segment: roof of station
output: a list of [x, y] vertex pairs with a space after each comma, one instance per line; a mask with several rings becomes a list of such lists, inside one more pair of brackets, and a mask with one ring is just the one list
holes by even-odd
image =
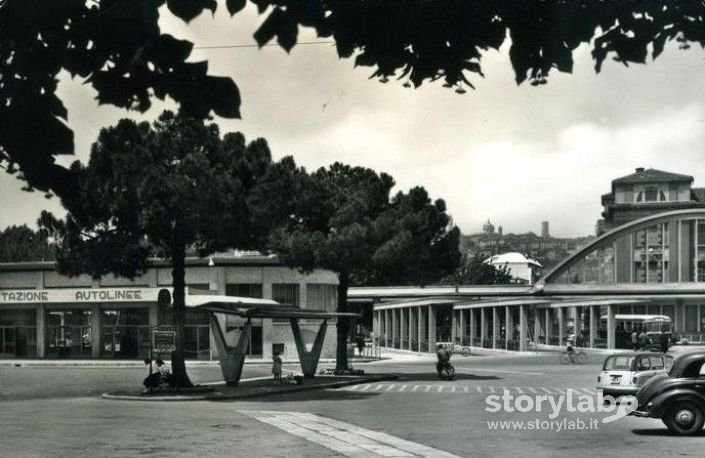
[[532, 294], [534, 291], [533, 287], [529, 285], [483, 285], [451, 286], [408, 286], [400, 287], [396, 286], [390, 287], [353, 287], [348, 290], [348, 299], [357, 300], [382, 300], [424, 298], [432, 297], [455, 298], [461, 298], [488, 296], [494, 297], [499, 296], [523, 296]]

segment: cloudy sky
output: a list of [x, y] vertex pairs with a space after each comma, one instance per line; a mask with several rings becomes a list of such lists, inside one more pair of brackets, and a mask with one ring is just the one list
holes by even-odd
[[[552, 73], [546, 86], [516, 85], [508, 57], [508, 45], [483, 57], [484, 79], [475, 79], [477, 90], [460, 95], [437, 84], [427, 84], [416, 90], [403, 88], [399, 82], [382, 83], [368, 79], [373, 70], [353, 67], [353, 60], [339, 60], [331, 43], [295, 46], [290, 55], [276, 46], [196, 49], [192, 61], [208, 59], [211, 74], [230, 76], [237, 82], [243, 97], [242, 120], [217, 120], [223, 131], [241, 131], [250, 139], [266, 137], [276, 158], [292, 154], [298, 163], [312, 169], [340, 161], [391, 173], [401, 191], [422, 184], [434, 198], [444, 198], [455, 221], [464, 233], [477, 232], [488, 218], [508, 232], [540, 232], [540, 222], [549, 220], [552, 236], [591, 235], [601, 211], [600, 195], [609, 191], [611, 179], [631, 173], [637, 167], [652, 167], [695, 176], [695, 186], [705, 186], [705, 78], [705, 54], [701, 49], [679, 50], [673, 42], [656, 62], [625, 68], [616, 62], [606, 61], [601, 74], [595, 75], [588, 48], [578, 50], [573, 75]], [[169, 103], [156, 103], [148, 113], [130, 113], [111, 107], [97, 107], [93, 89], [65, 76], [60, 86], [60, 94], [69, 109], [69, 124], [75, 130], [77, 155], [61, 161], [84, 160], [100, 128], [128, 115], [137, 119], [154, 119]], [[186, 25], [164, 13], [161, 20], [165, 32], [196, 42], [196, 47], [253, 44], [252, 34], [261, 20], [253, 7], [231, 19], [222, 5], [215, 17], [206, 14]], [[46, 200], [41, 193], [20, 192], [21, 182], [0, 173], [0, 227], [25, 223], [32, 225], [43, 207], [61, 213], [57, 200]], [[299, 40], [319, 40], [311, 32], [301, 31]]]

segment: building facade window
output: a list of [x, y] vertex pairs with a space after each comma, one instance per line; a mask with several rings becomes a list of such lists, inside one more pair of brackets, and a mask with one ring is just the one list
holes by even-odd
[[699, 332], [698, 325], [698, 305], [689, 305], [685, 307], [685, 320], [684, 327], [686, 332]]
[[262, 298], [263, 296], [263, 288], [261, 283], [235, 283], [233, 284], [226, 284], [225, 289], [226, 295], [239, 297]]
[[667, 277], [669, 259], [670, 259], [668, 223], [664, 223], [650, 227], [648, 229], [635, 232], [633, 238], [634, 242], [633, 246], [634, 260], [634, 276], [633, 281], [636, 283], [661, 283], [666, 281]]
[[696, 245], [696, 268], [697, 266], [696, 275], [696, 281], [701, 282], [705, 281], [705, 220], [697, 220], [696, 242], [695, 247]]
[[299, 284], [295, 283], [288, 284], [272, 284], [272, 293], [273, 299], [281, 304], [287, 305], [291, 305], [298, 308], [300, 303], [299, 298]]
[[337, 307], [337, 285], [323, 284], [307, 284], [306, 293], [307, 296], [306, 301], [306, 308], [324, 310], [328, 312], [334, 312]]

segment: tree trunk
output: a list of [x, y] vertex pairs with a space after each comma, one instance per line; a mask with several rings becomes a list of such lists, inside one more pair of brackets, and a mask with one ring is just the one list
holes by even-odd
[[[345, 317], [338, 317], [336, 326], [337, 332], [336, 357], [336, 370], [348, 370], [348, 338], [350, 325], [349, 318]], [[349, 283], [349, 274], [345, 271], [338, 274], [339, 281], [338, 290], [338, 295], [337, 312], [343, 313], [348, 311], [347, 302], [347, 298]]]
[[175, 342], [175, 351], [171, 354], [172, 368], [172, 375], [177, 388], [188, 387], [192, 387], [193, 385], [188, 376], [186, 370], [184, 348], [185, 314], [185, 245], [177, 242], [172, 253], [172, 275], [173, 297], [173, 318], [176, 335]]

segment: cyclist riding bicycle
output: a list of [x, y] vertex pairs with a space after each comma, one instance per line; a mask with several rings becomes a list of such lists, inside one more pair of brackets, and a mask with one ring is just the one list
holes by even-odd
[[441, 376], [441, 371], [446, 365], [450, 364], [450, 360], [451, 356], [449, 351], [441, 344], [437, 344], [437, 373]]
[[576, 338], [575, 334], [571, 334], [568, 338], [566, 344], [566, 352], [567, 352], [571, 362], [575, 363], [575, 351], [574, 347], [576, 339]]

